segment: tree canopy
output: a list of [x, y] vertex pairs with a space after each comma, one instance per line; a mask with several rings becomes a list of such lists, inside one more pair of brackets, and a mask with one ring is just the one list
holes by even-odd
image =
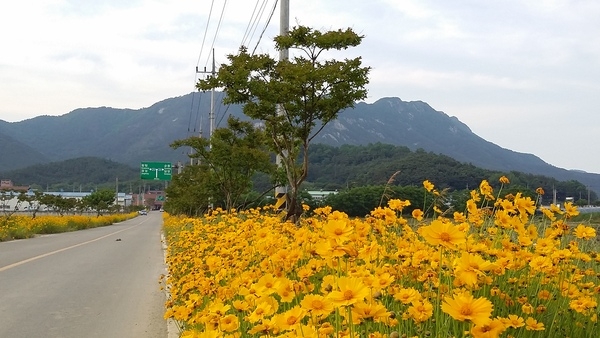
[[[183, 175], [177, 175], [168, 189], [169, 199], [167, 203], [167, 210], [178, 210], [182, 212], [195, 214], [212, 204], [229, 210], [240, 205], [242, 196], [252, 190], [252, 177], [256, 172], [272, 173], [274, 168], [265, 145], [265, 136], [263, 131], [254, 127], [251, 123], [229, 116], [227, 128], [219, 128], [215, 130], [210, 140], [196, 137], [175, 141], [171, 146], [175, 148], [184, 147], [191, 147], [195, 150], [189, 157], [197, 160], [197, 165], [185, 167]], [[186, 190], [193, 189], [194, 193], [187, 196]], [[193, 203], [198, 203], [201, 207], [194, 207]]]
[[[341, 61], [333, 59], [322, 60], [323, 52], [331, 50], [340, 50], [359, 45], [364, 38], [350, 29], [323, 32], [303, 26], [293, 27], [289, 33], [275, 38], [276, 48], [280, 50], [292, 49], [299, 52], [289, 60], [276, 61], [268, 54], [250, 54], [245, 47], [241, 48], [238, 54], [228, 56], [229, 63], [221, 66], [216, 76], [198, 82], [197, 87], [201, 90], [222, 88], [226, 94], [225, 103], [244, 104], [243, 113], [253, 119], [263, 121], [271, 149], [278, 155], [285, 172], [289, 191], [288, 218], [299, 214], [297, 199], [300, 185], [308, 176], [308, 151], [310, 142], [326, 124], [335, 119], [341, 110], [354, 106], [355, 102], [365, 98], [367, 94], [365, 87], [368, 82], [369, 67], [363, 67], [361, 57]], [[304, 160], [298, 163], [301, 153]]]

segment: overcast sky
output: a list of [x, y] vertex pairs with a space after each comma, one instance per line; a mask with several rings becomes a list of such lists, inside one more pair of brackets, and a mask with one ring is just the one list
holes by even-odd
[[[290, 0], [290, 25], [300, 24], [323, 30], [351, 27], [365, 37], [361, 46], [345, 51], [341, 57], [363, 56], [364, 64], [371, 67], [368, 103], [384, 97], [398, 97], [405, 101], [423, 101], [466, 124], [479, 136], [504, 148], [535, 155], [558, 167], [600, 173], [600, 48], [600, 2], [591, 0], [488, 0], [471, 1], [383, 0]], [[136, 109], [149, 106], [158, 101], [192, 92], [197, 76], [195, 66], [210, 68], [210, 50], [214, 47], [217, 64], [226, 62], [226, 55], [236, 53], [241, 43], [258, 52], [275, 54], [271, 40], [279, 31], [279, 8], [259, 41], [259, 38], [276, 0], [203, 0], [199, 1], [157, 0], [21, 0], [2, 3], [0, 18], [0, 120], [15, 122], [41, 115], [62, 115], [78, 108], [105, 106]]]

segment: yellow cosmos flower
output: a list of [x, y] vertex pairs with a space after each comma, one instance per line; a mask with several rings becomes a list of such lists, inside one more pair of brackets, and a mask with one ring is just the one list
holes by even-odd
[[365, 319], [371, 319], [376, 322], [380, 322], [384, 319], [389, 317], [389, 313], [386, 307], [380, 303], [376, 302], [368, 302], [370, 303], [362, 302], [358, 302], [353, 305], [352, 309], [353, 319], [357, 319], [361, 321]]
[[383, 290], [387, 288], [395, 279], [395, 277], [390, 274], [391, 273], [385, 272], [375, 276], [375, 282], [373, 283], [373, 287], [377, 290]]
[[403, 201], [399, 199], [392, 199], [388, 201], [388, 205], [390, 209], [398, 211], [402, 211], [403, 208], [411, 205], [411, 202], [408, 200]]
[[232, 303], [233, 307], [240, 312], [247, 311], [250, 309], [250, 303], [244, 300], [234, 300]]
[[452, 249], [456, 247], [456, 245], [464, 243], [466, 241], [466, 237], [465, 233], [461, 231], [453, 224], [439, 220], [435, 220], [430, 223], [430, 225], [419, 228], [419, 232], [428, 243], [432, 245], [441, 245], [447, 248]]
[[484, 276], [486, 271], [488, 271], [495, 266], [490, 262], [485, 260], [480, 256], [476, 254], [472, 254], [467, 252], [463, 252], [460, 258], [455, 260], [455, 274], [459, 280], [463, 283], [467, 285], [472, 286], [476, 285], [479, 276]]
[[431, 192], [434, 188], [434, 186], [430, 181], [426, 180], [424, 182], [423, 180], [423, 185], [426, 190], [426, 191]]
[[506, 327], [518, 328], [524, 326], [525, 322], [523, 318], [519, 316], [515, 315], [510, 315], [506, 318], [502, 318], [503, 322]]
[[255, 323], [264, 318], [271, 315], [275, 312], [273, 308], [269, 303], [265, 302], [259, 302], [253, 312], [249, 314], [246, 318], [250, 323]]
[[543, 323], [539, 322], [533, 318], [529, 316], [525, 322], [525, 326], [526, 330], [531, 331], [531, 330], [536, 331], [541, 331], [545, 330], [544, 325]]
[[411, 287], [409, 288], [402, 288], [400, 289], [393, 295], [394, 299], [395, 299], [403, 303], [403, 304], [407, 304], [417, 300], [421, 299], [421, 295], [420, 295], [419, 291]]
[[284, 302], [288, 303], [293, 301], [296, 295], [293, 286], [292, 282], [288, 279], [287, 278], [283, 278], [279, 284], [277, 288], [277, 294], [281, 297], [281, 301]]
[[540, 209], [544, 215], [545, 216], [552, 221], [555, 221], [556, 219], [556, 217], [553, 211], [547, 208], [544, 207], [540, 208]]
[[462, 223], [467, 221], [467, 217], [461, 212], [454, 212], [453, 214], [453, 218], [455, 222], [460, 223]]
[[256, 325], [249, 330], [248, 333], [251, 334], [256, 334], [269, 335], [269, 333], [271, 333], [277, 328], [277, 324], [273, 320], [266, 318], [264, 318], [261, 322], [260, 324]]
[[597, 307], [597, 303], [596, 300], [591, 297], [587, 296], [582, 296], [569, 302], [569, 307], [575, 311], [581, 313], [587, 313], [589, 309], [593, 309]]
[[476, 325], [471, 329], [471, 333], [474, 338], [496, 338], [500, 336], [500, 335], [506, 328], [504, 324], [501, 319], [493, 319], [487, 324], [480, 325]]
[[505, 176], [501, 176], [499, 179], [499, 182], [503, 184], [508, 184], [510, 183], [509, 179]]
[[573, 217], [579, 215], [579, 212], [576, 206], [571, 202], [565, 202], [564, 205], [565, 211], [565, 215], [566, 213], [567, 217]]
[[500, 199], [497, 201], [497, 205], [498, 205], [505, 211], [509, 214], [515, 214], [517, 210], [516, 209], [512, 201], [511, 201], [507, 199]]
[[301, 307], [306, 310], [311, 314], [315, 316], [320, 316], [325, 317], [334, 311], [334, 306], [332, 302], [324, 296], [312, 294], [307, 294], [300, 303]]
[[535, 256], [529, 263], [529, 265], [533, 271], [535, 271], [540, 272], [550, 268], [553, 266], [552, 260], [548, 257], [544, 256]]
[[323, 229], [327, 237], [327, 238], [335, 240], [337, 243], [341, 244], [349, 240], [350, 236], [354, 231], [354, 228], [350, 225], [348, 221], [344, 219], [338, 220], [329, 220], [323, 227]]
[[521, 306], [521, 308], [523, 313], [527, 314], [531, 314], [535, 311], [534, 310], [533, 306], [529, 303], [526, 303]]
[[487, 200], [494, 200], [493, 191], [493, 189], [489, 184], [487, 180], [482, 180], [479, 187], [481, 194], [485, 196]]
[[219, 320], [219, 325], [221, 330], [227, 332], [232, 332], [238, 330], [239, 326], [239, 322], [238, 317], [232, 314], [230, 314], [223, 317]]
[[278, 287], [280, 283], [272, 274], [269, 273], [264, 275], [259, 279], [255, 285], [255, 286], [257, 290], [260, 295], [269, 295], [276, 292]]
[[338, 290], [331, 292], [327, 297], [337, 306], [346, 306], [351, 305], [359, 301], [363, 301], [369, 294], [369, 289], [365, 285], [360, 278], [352, 277], [341, 277], [338, 281]]
[[417, 221], [421, 221], [423, 218], [424, 213], [419, 209], [414, 209], [412, 212], [412, 217], [416, 219]]
[[575, 236], [580, 239], [585, 239], [587, 240], [592, 239], [596, 237], [596, 231], [594, 228], [586, 226], [579, 224], [575, 229]]
[[522, 197], [522, 196], [521, 192], [517, 193], [514, 200], [514, 204], [521, 216], [525, 216], [533, 214], [535, 211], [535, 202], [529, 197]]
[[281, 314], [274, 316], [274, 320], [278, 328], [282, 330], [293, 330], [296, 326], [300, 325], [301, 320], [307, 315], [306, 310], [296, 305], [295, 307]]
[[469, 320], [477, 325], [484, 325], [489, 323], [493, 307], [492, 303], [485, 297], [474, 299], [472, 295], [468, 293], [464, 293], [456, 295], [452, 297], [445, 297], [442, 306], [442, 311], [448, 314], [455, 319], [461, 321]]
[[416, 323], [420, 323], [425, 321], [432, 317], [433, 313], [433, 305], [426, 299], [421, 299], [423, 300], [418, 300], [411, 302], [411, 306], [406, 310], [410, 316]]

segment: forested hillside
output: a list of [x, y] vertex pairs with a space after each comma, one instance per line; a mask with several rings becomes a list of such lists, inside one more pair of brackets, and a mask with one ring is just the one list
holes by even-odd
[[[557, 191], [557, 199], [560, 201], [571, 195], [576, 200], [588, 198], [587, 186], [577, 181], [559, 181], [551, 177], [515, 172], [505, 172], [482, 169], [470, 164], [461, 163], [447, 156], [421, 150], [411, 151], [408, 147], [378, 143], [366, 145], [344, 145], [337, 147], [321, 144], [312, 144], [309, 154], [310, 165], [307, 180], [303, 187], [307, 190], [342, 190], [364, 186], [383, 186], [397, 172], [392, 183], [395, 186], [420, 186], [424, 180], [430, 180], [440, 189], [447, 188], [454, 191], [476, 188], [482, 180], [486, 179], [493, 185], [497, 185], [499, 176], [506, 175], [511, 181], [510, 188], [532, 190], [541, 187], [547, 192], [544, 198], [544, 203], [550, 203], [553, 197], [552, 192], [554, 187]], [[0, 173], [1, 178], [10, 179], [17, 185], [27, 185], [41, 190], [88, 191], [103, 188], [114, 188], [118, 177], [120, 192], [137, 192], [139, 188], [144, 186], [156, 189], [164, 189], [164, 182], [141, 181], [139, 169], [106, 159], [84, 157], [64, 161], [33, 165], [28, 168]], [[255, 190], [260, 193], [271, 188], [268, 177], [256, 177], [255, 182]], [[597, 200], [597, 192], [590, 192], [591, 201]]]
[[[578, 181], [559, 181], [551, 177], [515, 172], [505, 172], [482, 169], [469, 164], [459, 162], [447, 156], [421, 150], [412, 151], [406, 147], [378, 143], [362, 146], [343, 145], [336, 147], [319, 144], [311, 145], [309, 158], [310, 166], [306, 187], [312, 189], [339, 190], [362, 186], [375, 185], [384, 185], [397, 172], [391, 185], [406, 186], [421, 186], [424, 180], [430, 180], [440, 189], [448, 188], [453, 190], [476, 189], [482, 180], [488, 180], [490, 184], [498, 186], [498, 180], [503, 174], [511, 180], [510, 188], [522, 188], [528, 190], [534, 190], [539, 187], [545, 189], [544, 202], [551, 203], [553, 196], [553, 188], [557, 190], [557, 198], [560, 202], [569, 196], [579, 199], [587, 199], [588, 193], [586, 186]], [[590, 196], [592, 200], [596, 200], [596, 193], [591, 191]]]
[[[92, 157], [83, 157], [61, 161], [35, 165], [22, 169], [0, 173], [1, 178], [12, 180], [15, 185], [23, 185], [42, 190], [62, 191], [89, 191], [104, 188], [114, 189], [118, 179], [121, 192], [138, 191], [138, 186], [145, 184], [140, 179], [140, 169], [131, 167], [111, 160]], [[154, 183], [158, 189], [163, 183]]]
[[[157, 161], [186, 162], [187, 149], [173, 149], [169, 147], [172, 142], [192, 136], [198, 136], [201, 130], [207, 135], [209, 130], [209, 118], [203, 118], [210, 110], [210, 93], [193, 93], [160, 101], [146, 108], [135, 110], [104, 107], [78, 109], [61, 116], [41, 116], [24, 121], [11, 123], [0, 120], [0, 172], [26, 167], [33, 164], [90, 156], [110, 159], [136, 168], [143, 161]], [[419, 148], [448, 156], [461, 162], [492, 170], [517, 171], [553, 177], [559, 180], [576, 180], [596, 191], [600, 191], [600, 174], [587, 173], [554, 167], [532, 154], [517, 153], [489, 142], [476, 135], [462, 122], [420, 101], [405, 102], [398, 98], [382, 98], [371, 104], [360, 102], [355, 107], [342, 111], [338, 118], [327, 125], [310, 146], [320, 143], [336, 146], [349, 145], [365, 145], [378, 142], [408, 147], [415, 152]], [[224, 106], [221, 102], [222, 93], [218, 94], [215, 110], [217, 127], [222, 126], [228, 115], [247, 119], [239, 105]]]

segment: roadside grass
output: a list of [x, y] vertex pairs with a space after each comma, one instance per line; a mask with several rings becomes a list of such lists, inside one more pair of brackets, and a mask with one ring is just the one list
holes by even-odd
[[569, 221], [573, 222], [577, 222], [584, 223], [597, 226], [600, 225], [600, 213], [598, 212], [595, 212], [591, 213], [586, 213], [580, 214], [574, 217]]
[[[421, 209], [406, 216], [402, 210], [410, 201], [390, 200], [387, 206], [374, 209], [368, 218], [357, 219], [325, 207], [313, 210], [314, 216], [302, 218], [299, 224], [282, 221], [281, 216], [273, 210], [255, 209], [242, 212], [217, 210], [198, 219], [165, 215], [164, 228], [167, 245], [168, 274], [166, 282], [171, 297], [167, 300], [165, 318], [175, 319], [181, 328], [180, 337], [498, 337], [596, 337], [599, 328], [598, 315], [600, 260], [596, 230], [592, 227], [571, 222], [578, 212], [572, 204], [565, 204], [564, 209], [543, 209], [543, 219], [535, 216], [535, 201], [520, 194], [499, 197], [484, 180], [478, 190], [473, 190], [465, 211], [446, 214], [436, 202], [440, 194], [429, 181], [425, 184], [435, 217], [425, 220]], [[509, 184], [504, 176], [500, 182]]]
[[71, 215], [61, 216], [46, 216], [44, 215], [34, 218], [24, 215], [13, 215], [9, 217], [4, 216], [0, 217], [0, 242], [19, 239], [31, 238], [39, 234], [47, 234], [67, 232], [109, 225], [129, 219], [137, 216], [136, 212], [125, 214], [114, 214], [98, 216]]

